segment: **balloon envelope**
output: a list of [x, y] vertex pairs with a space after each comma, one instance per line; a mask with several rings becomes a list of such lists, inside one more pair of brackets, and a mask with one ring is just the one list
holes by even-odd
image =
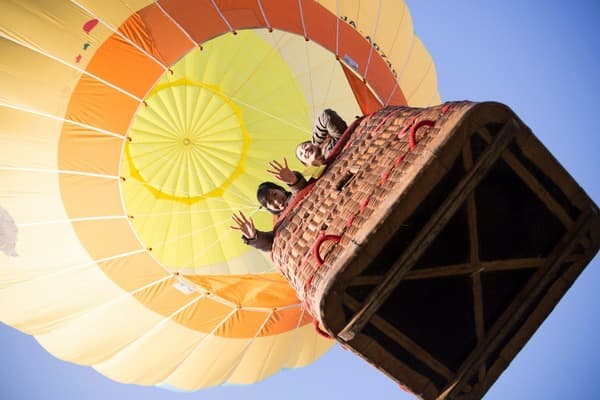
[[267, 254], [243, 245], [238, 233], [230, 229], [232, 211], [241, 210], [253, 217], [259, 229], [270, 230], [272, 218], [255, 201], [256, 186], [270, 177], [266, 170], [269, 160], [286, 158], [296, 170], [295, 145], [310, 138], [312, 121], [323, 108], [333, 108], [347, 120], [389, 104], [427, 105], [439, 102], [434, 63], [414, 34], [410, 16], [403, 0], [382, 0], [361, 6], [355, 1], [227, 1], [149, 0], [107, 1], [2, 1], [0, 4], [0, 252], [0, 320], [34, 337], [50, 352], [61, 359], [91, 366], [116, 381], [192, 390], [225, 383], [253, 383], [282, 369], [306, 366], [330, 348], [333, 342], [314, 333], [309, 316]]

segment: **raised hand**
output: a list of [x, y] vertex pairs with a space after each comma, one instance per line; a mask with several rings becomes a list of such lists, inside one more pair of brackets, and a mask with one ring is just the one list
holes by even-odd
[[232, 229], [241, 231], [242, 235], [247, 239], [251, 240], [255, 238], [257, 233], [254, 223], [252, 219], [245, 216], [242, 211], [238, 211], [239, 215], [233, 214], [232, 217], [233, 221], [237, 225], [229, 227]]
[[297, 183], [298, 179], [296, 175], [293, 171], [289, 169], [286, 157], [284, 160], [284, 165], [275, 160], [268, 163], [271, 169], [267, 169], [267, 172], [272, 174], [278, 179], [288, 185], [293, 185]]

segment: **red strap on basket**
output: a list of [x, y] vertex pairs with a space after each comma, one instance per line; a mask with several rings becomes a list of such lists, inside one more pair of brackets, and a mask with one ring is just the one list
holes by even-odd
[[416, 114], [406, 120], [405, 123], [400, 130], [397, 135], [397, 138], [399, 138], [408, 131], [412, 127], [416, 120], [419, 115], [420, 114]]
[[[375, 136], [376, 134], [385, 129], [384, 125], [386, 124], [392, 119], [398, 116], [398, 114], [402, 112], [402, 109], [397, 110], [399, 111], [394, 112], [390, 112], [388, 115], [381, 119], [379, 123], [373, 128], [369, 130], [369, 133], [371, 137]], [[384, 129], [381, 128], [383, 127]]]
[[[346, 129], [342, 135], [338, 140], [332, 149], [329, 153], [325, 161], [325, 164], [328, 165], [332, 163], [337, 157], [341, 152], [347, 142], [350, 138], [354, 132], [358, 125], [366, 116], [362, 116], [354, 120], [350, 126]], [[373, 114], [371, 114], [367, 117], [370, 119]]]
[[325, 331], [319, 326], [319, 321], [318, 323], [317, 319], [313, 318], [313, 326], [316, 332], [321, 336], [328, 339], [332, 339], [332, 337]]
[[[280, 224], [294, 207], [300, 202], [311, 192], [314, 185], [319, 178], [311, 178], [306, 186], [296, 194], [288, 204], [285, 210], [280, 214], [278, 216], [277, 220], [274, 225], [273, 232], [276, 233]], [[366, 117], [370, 119], [373, 114], [366, 116], [362, 116], [354, 121], [346, 130], [342, 135], [326, 159], [326, 166], [332, 163], [342, 150], [345, 145], [352, 135], [360, 122]]]
[[[341, 152], [348, 141], [362, 120], [365, 119], [369, 120], [373, 117], [375, 113], [366, 115], [356, 119], [345, 131], [330, 152], [325, 162], [327, 166], [333, 162]], [[276, 233], [280, 223], [281, 223], [293, 208], [307, 195], [312, 191], [312, 189], [318, 178], [311, 178], [306, 187], [299, 191], [290, 202], [282, 213], [278, 217], [274, 225], [273, 232]], [[386, 117], [378, 126], [378, 128], [388, 119]]]
[[[425, 126], [432, 127], [435, 125], [435, 121], [425, 119], [418, 122], [411, 127], [409, 133], [409, 149], [412, 150], [415, 148], [416, 144], [416, 133], [418, 129]], [[398, 134], [398, 138], [401, 138], [400, 137], [404, 131], [404, 130]]]
[[341, 240], [341, 236], [337, 235], [326, 234], [323, 232], [321, 232], [312, 247], [312, 253], [319, 267], [323, 265], [324, 261], [319, 252], [321, 246], [324, 242], [329, 240], [337, 243]]
[[277, 219], [274, 225], [273, 232], [276, 233], [279, 227], [280, 223], [284, 220], [291, 210], [293, 210], [297, 204], [303, 200], [312, 190], [316, 181], [316, 180], [311, 179], [307, 185], [294, 196], [288, 204], [284, 211], [278, 215]]

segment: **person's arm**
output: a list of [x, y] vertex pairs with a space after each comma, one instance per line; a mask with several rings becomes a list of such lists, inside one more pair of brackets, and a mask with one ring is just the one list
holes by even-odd
[[307, 182], [303, 175], [300, 172], [296, 171], [292, 171], [295, 175], [296, 179], [295, 183], [292, 184], [288, 184], [288, 186], [293, 195], [294, 195], [304, 188], [307, 184]]
[[306, 186], [307, 182], [303, 175], [299, 172], [290, 170], [287, 163], [287, 159], [284, 157], [284, 163], [282, 164], [275, 160], [271, 161], [268, 165], [272, 168], [267, 170], [267, 172], [272, 174], [279, 180], [285, 183], [289, 188], [294, 195], [299, 191]]
[[272, 250], [272, 247], [274, 239], [274, 234], [272, 231], [268, 232], [264, 232], [257, 229], [253, 238], [246, 238], [245, 236], [241, 236], [244, 243], [260, 250], [268, 252]]
[[263, 251], [270, 251], [272, 248], [274, 237], [273, 232], [265, 232], [257, 230], [252, 219], [247, 217], [239, 210], [239, 215], [233, 214], [232, 218], [235, 224], [229, 228], [241, 231], [242, 235], [242, 239], [244, 243]]
[[332, 109], [324, 109], [319, 115], [315, 121], [312, 134], [312, 142], [318, 145], [320, 145], [326, 140], [328, 136], [335, 140], [340, 138], [347, 128], [346, 122]]

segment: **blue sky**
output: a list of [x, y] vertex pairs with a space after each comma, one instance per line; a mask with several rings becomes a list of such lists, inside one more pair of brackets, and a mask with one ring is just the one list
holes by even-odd
[[[538, 0], [522, 1], [511, 0], [478, 2], [472, 1], [408, 0], [415, 28], [436, 62], [440, 92], [443, 100], [495, 100], [508, 104], [534, 132], [596, 202], [600, 202], [600, 133], [598, 127], [600, 80], [600, 1], [551, 2]], [[253, 386], [216, 388], [194, 393], [176, 393], [163, 390], [115, 383], [88, 368], [62, 362], [47, 354], [32, 338], [0, 324], [0, 341], [2, 352], [0, 367], [0, 399], [104, 399], [109, 398], [148, 399], [338, 399], [409, 399], [413, 397], [400, 391], [397, 386], [363, 361], [338, 347], [307, 368], [283, 372]], [[600, 282], [600, 257], [596, 257], [532, 338], [486, 395], [486, 400], [525, 399], [600, 399], [600, 341], [597, 335], [600, 325], [600, 296], [596, 287]]]

